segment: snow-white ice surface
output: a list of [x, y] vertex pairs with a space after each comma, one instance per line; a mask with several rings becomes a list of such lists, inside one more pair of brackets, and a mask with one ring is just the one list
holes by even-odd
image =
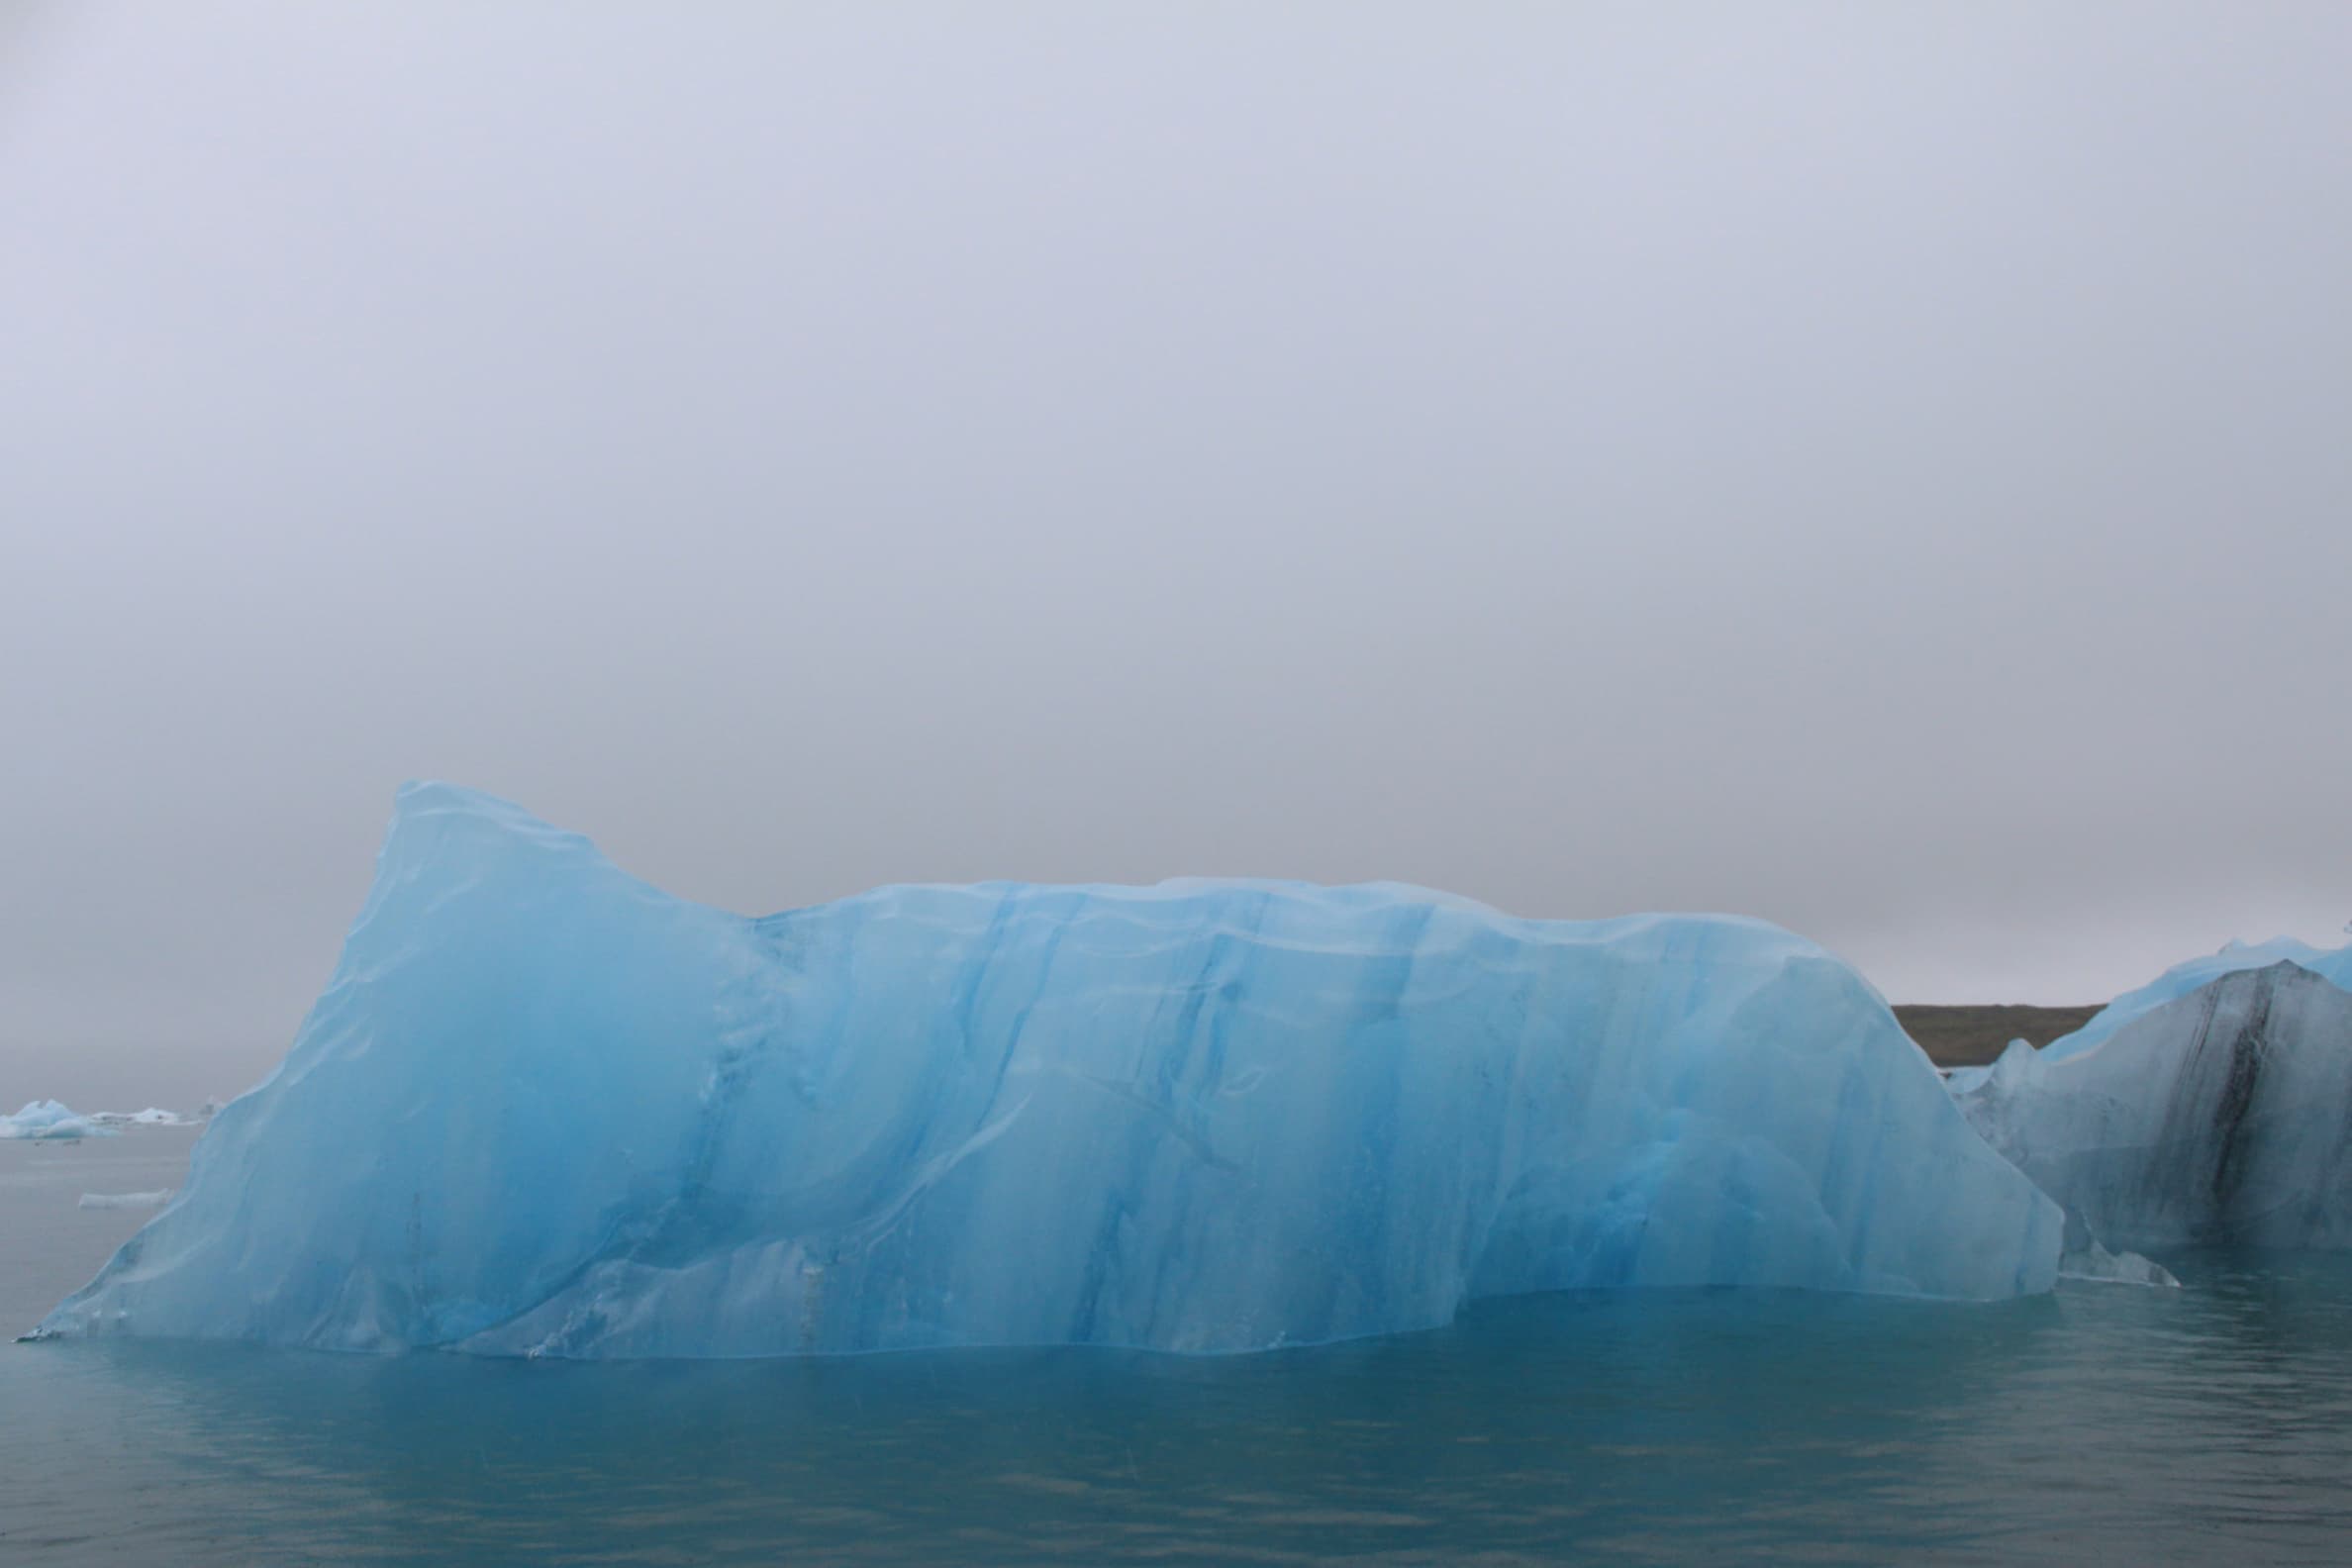
[[1188, 881], [1151, 887], [904, 886], [755, 921], [677, 901], [622, 874], [588, 843], [488, 796], [428, 784], [404, 788], [373, 887], [333, 978], [277, 1073], [214, 1119], [179, 1198], [45, 1323], [44, 1332], [230, 1337], [344, 1349], [432, 1345], [488, 1353], [731, 1356], [981, 1343], [1084, 1343], [1222, 1352], [1438, 1325], [1474, 1296], [1592, 1286], [1746, 1284], [1987, 1299], [2049, 1289], [2061, 1247], [2061, 1213], [1973, 1133], [1879, 997], [1843, 963], [1781, 930], [1739, 919], [1643, 917], [1581, 926], [1510, 919], [1474, 903], [1405, 887]]
[[2352, 994], [2293, 962], [2231, 971], [2171, 1002], [2140, 1012], [2103, 1040], [2067, 1056], [2013, 1044], [1979, 1082], [1956, 1089], [1955, 1100], [1984, 1136], [2108, 1245], [2154, 1248], [2220, 1242], [2338, 1248], [2352, 1244]]
[[0, 1139], [68, 1139], [96, 1135], [112, 1135], [113, 1129], [94, 1119], [78, 1115], [60, 1103], [52, 1100], [30, 1102], [13, 1116], [0, 1117]]

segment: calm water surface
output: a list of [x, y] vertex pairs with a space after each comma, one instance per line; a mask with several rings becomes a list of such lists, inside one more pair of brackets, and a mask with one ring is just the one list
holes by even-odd
[[[1752, 1561], [2342, 1564], [2352, 1557], [2352, 1264], [2333, 1258], [2196, 1255], [2176, 1260], [2186, 1291], [2071, 1286], [2053, 1298], [1970, 1309], [1773, 1293], [1691, 1292], [1546, 1297], [1493, 1306], [1440, 1332], [1314, 1350], [1207, 1360], [1069, 1350], [936, 1353], [826, 1361], [681, 1364], [518, 1364], [434, 1355], [373, 1358], [152, 1344], [0, 1344], [0, 1564], [1330, 1562]], [[185, 1169], [190, 1133], [147, 1130], [78, 1145], [0, 1143], [0, 1325], [18, 1332], [86, 1278], [146, 1215], [75, 1207], [79, 1194], [172, 1187]]]

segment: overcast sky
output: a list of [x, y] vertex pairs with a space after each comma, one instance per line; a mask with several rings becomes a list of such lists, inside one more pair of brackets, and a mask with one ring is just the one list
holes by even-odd
[[175, 1105], [245, 1086], [281, 1054], [361, 898], [396, 783], [441, 776], [514, 797], [676, 893], [760, 913], [897, 880], [1140, 880], [1213, 873], [1422, 881], [1536, 917], [1686, 908], [1758, 914], [1825, 941], [1899, 1000], [2096, 1001], [2236, 934], [2339, 941], [2352, 894], [2352, 8], [2335, 3], [1876, 6], [9, 6], [0, 25], [0, 1099]]

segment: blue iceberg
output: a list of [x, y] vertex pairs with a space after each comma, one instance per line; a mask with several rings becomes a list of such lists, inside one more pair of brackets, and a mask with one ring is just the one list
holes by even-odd
[[1153, 886], [901, 886], [758, 920], [676, 901], [619, 871], [586, 841], [480, 793], [408, 785], [338, 969], [277, 1072], [211, 1123], [182, 1192], [40, 1331], [209, 1337], [345, 1349], [419, 1347], [553, 1356], [745, 1356], [990, 1343], [1079, 1343], [1217, 1353], [1437, 1326], [1478, 1296], [1595, 1287], [1742, 1284], [1988, 1300], [2050, 1288], [2065, 1227], [2061, 1212], [1973, 1132], [1872, 988], [1823, 950], [1767, 924], [1717, 917], [1540, 923], [1410, 887], [1189, 880]]
[[49, 1139], [64, 1140], [92, 1136], [116, 1135], [116, 1129], [101, 1117], [83, 1117], [53, 1099], [29, 1102], [14, 1116], [0, 1116], [0, 1139]]

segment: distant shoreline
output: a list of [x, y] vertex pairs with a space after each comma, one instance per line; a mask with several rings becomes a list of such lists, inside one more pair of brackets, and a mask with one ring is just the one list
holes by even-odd
[[1938, 1067], [1980, 1066], [1996, 1060], [2010, 1039], [2022, 1036], [2037, 1047], [2080, 1028], [2102, 1009], [2099, 1005], [2060, 1007], [2013, 1005], [1964, 1005], [1910, 1004], [1893, 1007], [1899, 1023]]

